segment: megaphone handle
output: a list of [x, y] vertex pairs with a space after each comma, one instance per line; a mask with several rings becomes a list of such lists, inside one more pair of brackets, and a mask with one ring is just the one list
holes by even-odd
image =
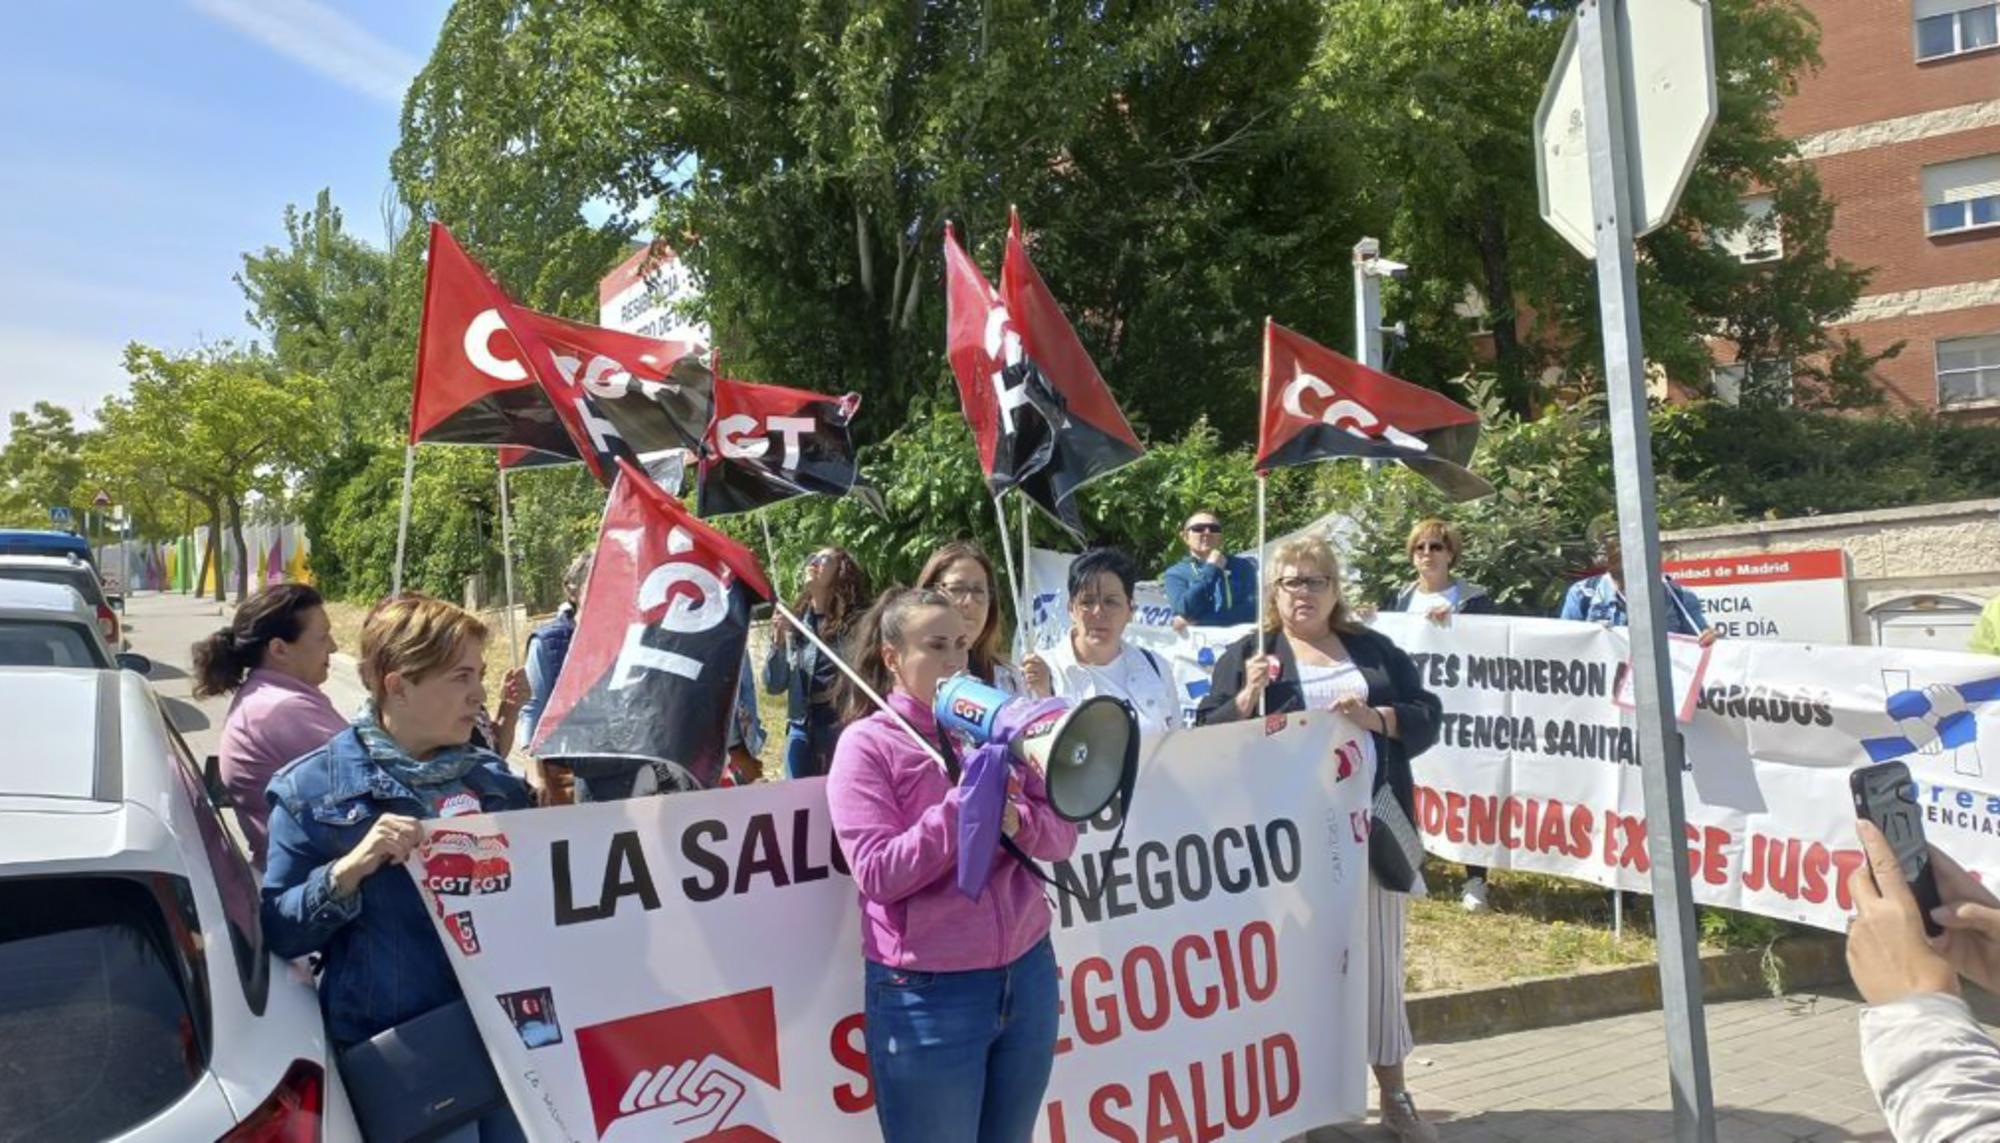
[[953, 769], [936, 747], [917, 731], [911, 723], [892, 707], [824, 640], [780, 601], [773, 601], [774, 609], [791, 624], [792, 628], [808, 640], [840, 670], [879, 709], [890, 716], [922, 750], [950, 774]]

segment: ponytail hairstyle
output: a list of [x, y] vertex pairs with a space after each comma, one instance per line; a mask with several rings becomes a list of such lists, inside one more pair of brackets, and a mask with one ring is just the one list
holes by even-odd
[[[848, 662], [878, 695], [886, 696], [895, 681], [881, 653], [884, 645], [903, 647], [905, 629], [915, 613], [926, 608], [955, 608], [950, 599], [941, 592], [924, 588], [891, 588], [883, 593], [874, 604], [853, 626], [845, 651]], [[848, 725], [868, 716], [876, 709], [872, 699], [843, 674], [837, 688], [842, 725]]]
[[295, 641], [304, 633], [304, 613], [324, 606], [324, 599], [313, 587], [296, 583], [284, 583], [263, 588], [239, 607], [231, 623], [193, 645], [194, 695], [205, 698], [232, 693], [241, 686], [249, 672], [262, 664], [269, 643], [274, 640]]

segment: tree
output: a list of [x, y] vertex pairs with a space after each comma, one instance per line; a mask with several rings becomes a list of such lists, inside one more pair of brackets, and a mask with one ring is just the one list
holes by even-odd
[[[132, 482], [157, 484], [175, 490], [203, 507], [209, 521], [211, 542], [204, 558], [209, 567], [219, 566], [221, 532], [227, 526], [237, 553], [237, 600], [247, 596], [248, 555], [243, 533], [244, 502], [250, 494], [283, 495], [286, 477], [313, 461], [324, 439], [325, 397], [322, 385], [311, 377], [281, 374], [267, 354], [225, 344], [185, 354], [173, 354], [135, 343], [126, 350], [125, 367], [132, 380], [129, 394], [108, 400], [98, 415], [102, 433], [92, 453], [94, 463]], [[216, 575], [216, 599], [224, 597], [223, 576]]]
[[51, 507], [69, 507], [79, 520], [91, 497], [83, 489], [84, 466], [81, 453], [84, 434], [76, 428], [70, 410], [46, 401], [37, 401], [28, 412], [16, 411], [9, 416], [10, 433], [4, 448], [0, 448], [0, 518], [15, 526], [48, 527]]
[[[235, 280], [250, 305], [244, 319], [269, 337], [271, 354], [280, 370], [316, 376], [326, 385], [331, 401], [333, 440], [340, 449], [393, 439], [406, 421], [416, 328], [393, 319], [398, 290], [420, 291], [421, 264], [405, 262], [352, 236], [324, 188], [305, 212], [290, 204], [284, 209], [285, 248], [268, 246], [258, 253], [245, 253]], [[390, 252], [395, 249], [399, 229], [393, 209], [386, 219]]]
[[[1491, 326], [1501, 398], [1517, 414], [1539, 403], [1534, 380], [1550, 365], [1594, 375], [1601, 355], [1593, 270], [1541, 221], [1529, 132], [1571, 3], [1525, 3], [1520, 0], [1333, 0], [1309, 85], [1317, 109], [1346, 132], [1367, 167], [1367, 205], [1386, 229], [1390, 251], [1413, 267], [1407, 280], [1389, 291], [1392, 308], [1411, 329], [1405, 369], [1429, 379], [1461, 372], [1473, 365], [1470, 338], [1477, 322]], [[1641, 242], [1641, 304], [1648, 358], [1695, 391], [1706, 392], [1711, 338], [1730, 339], [1746, 362], [1775, 358], [1799, 362], [1814, 400], [1845, 406], [1869, 399], [1874, 358], [1825, 331], [1861, 294], [1867, 273], [1828, 252], [1832, 212], [1811, 172], [1777, 128], [1776, 112], [1806, 69], [1817, 66], [1817, 26], [1794, 0], [1714, 0], [1713, 15], [1721, 112], [1671, 223]], [[1744, 265], [1717, 244], [1716, 237], [1746, 223], [1742, 199], [1758, 189], [1771, 192], [1786, 253], [1774, 265]], [[1465, 317], [1469, 294], [1481, 316]]]
[[[1227, 6], [1189, 0], [1145, 7], [1064, 5], [999, 13], [986, 3], [647, 0], [639, 3], [460, 0], [411, 95], [394, 169], [412, 209], [448, 220], [512, 291], [560, 305], [594, 286], [636, 221], [647, 219], [697, 269], [725, 364], [733, 373], [829, 392], [861, 391], [881, 418], [861, 421], [863, 436], [880, 437], [901, 412], [944, 392], [941, 229], [948, 219], [994, 269], [1008, 204], [1019, 203], [1040, 265], [1137, 422], [1170, 437], [1213, 407], [1233, 440], [1252, 431], [1258, 320], [1272, 311], [1309, 330], [1344, 324], [1346, 203], [1337, 150], [1290, 105], [1320, 29], [1318, 0]], [[580, 211], [593, 198], [618, 207], [603, 227], [587, 228]]]

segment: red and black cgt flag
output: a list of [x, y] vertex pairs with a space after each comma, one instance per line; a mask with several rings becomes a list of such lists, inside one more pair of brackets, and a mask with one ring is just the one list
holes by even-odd
[[1260, 472], [1343, 457], [1397, 460], [1416, 471], [1456, 500], [1470, 500], [1493, 493], [1492, 485], [1466, 468], [1479, 435], [1479, 415], [1436, 392], [1398, 379], [1342, 355], [1267, 319], [1261, 424], [1256, 466]]
[[848, 427], [861, 402], [857, 393], [834, 398], [813, 392], [717, 377], [714, 381], [714, 416], [704, 441], [698, 481], [698, 510], [705, 518], [752, 510], [799, 495], [820, 494], [838, 497], [853, 492], [880, 505], [874, 491], [862, 481]]
[[1072, 496], [1085, 484], [1141, 457], [1143, 449], [1068, 322], [1027, 256], [1017, 217], [1012, 217], [998, 293], [989, 285], [946, 227], [948, 352], [993, 494], [1015, 486], [1078, 537], [1082, 536], [1081, 518]]
[[990, 492], [996, 496], [1024, 482], [1050, 464], [1056, 431], [1063, 418], [1057, 393], [1027, 355], [1015, 324], [998, 295], [957, 241], [949, 223], [945, 231], [947, 310], [947, 351]]
[[773, 592], [753, 556], [740, 545], [700, 521], [630, 461], [620, 457], [570, 650], [531, 747], [536, 756], [554, 759], [625, 759], [677, 766], [702, 787], [715, 786], [726, 762], [728, 731], [754, 603], [771, 599]]
[[557, 318], [517, 306], [458, 245], [442, 225], [434, 222], [412, 416], [411, 441], [496, 446], [506, 449], [503, 465], [535, 464], [534, 453], [553, 461], [582, 460], [603, 483], [612, 480], [612, 459], [622, 456], [651, 462], [665, 452], [695, 448], [710, 417], [710, 375], [693, 344], [654, 339]]
[[[571, 435], [531, 364], [531, 352], [516, 332], [524, 314], [454, 240], [443, 224], [433, 221], [413, 395], [409, 442], [521, 447], [561, 455], [576, 456]], [[548, 348], [536, 342], [545, 357]]]

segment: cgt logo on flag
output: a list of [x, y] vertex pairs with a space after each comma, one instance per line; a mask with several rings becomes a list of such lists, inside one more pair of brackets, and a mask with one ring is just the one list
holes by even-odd
[[780, 1143], [766, 1126], [761, 1093], [781, 1087], [773, 990], [764, 988], [628, 1017], [579, 1029], [574, 1034], [598, 1136], [604, 1139], [607, 1129], [631, 1117], [635, 1123], [630, 1138], [687, 1143]]

